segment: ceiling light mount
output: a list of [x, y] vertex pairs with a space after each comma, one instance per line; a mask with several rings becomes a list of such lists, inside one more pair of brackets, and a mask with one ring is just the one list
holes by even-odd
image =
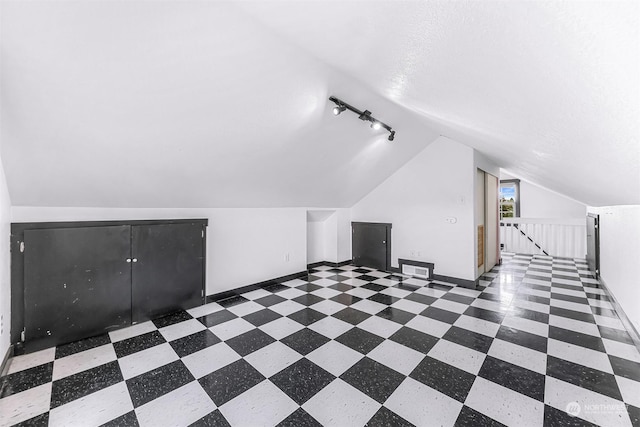
[[329, 100], [337, 105], [333, 109], [334, 115], [338, 115], [347, 110], [351, 111], [358, 115], [359, 120], [367, 121], [371, 123], [370, 127], [376, 130], [383, 128], [389, 132], [390, 134], [388, 138], [389, 141], [393, 141], [395, 137], [395, 133], [390, 126], [378, 120], [371, 116], [371, 111], [367, 110], [362, 111], [333, 96], [329, 96]]

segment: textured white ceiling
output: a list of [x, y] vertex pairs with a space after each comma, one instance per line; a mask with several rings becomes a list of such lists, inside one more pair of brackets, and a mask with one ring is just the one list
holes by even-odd
[[[146, 2], [39, 2], [2, 2], [0, 84], [2, 153], [13, 205], [159, 207], [301, 206], [349, 207], [442, 133], [482, 151], [512, 173], [591, 205], [640, 204], [640, 24], [638, 2], [434, 2], [375, 1], [371, 2]], [[337, 96], [358, 107], [371, 109], [375, 116], [398, 129], [395, 143], [386, 142], [386, 132], [375, 133], [350, 113], [333, 118], [327, 96]]]

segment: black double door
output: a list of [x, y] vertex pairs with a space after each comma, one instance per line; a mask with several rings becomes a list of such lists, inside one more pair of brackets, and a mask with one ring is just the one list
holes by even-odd
[[391, 224], [385, 223], [352, 222], [352, 256], [354, 265], [359, 266], [363, 266], [385, 271], [390, 271], [391, 239]]
[[204, 228], [201, 224], [125, 225], [24, 230], [24, 275], [24, 338], [26, 343], [39, 348], [68, 342], [100, 334], [132, 324], [148, 320], [177, 309], [195, 307], [203, 302], [204, 270], [203, 244]]

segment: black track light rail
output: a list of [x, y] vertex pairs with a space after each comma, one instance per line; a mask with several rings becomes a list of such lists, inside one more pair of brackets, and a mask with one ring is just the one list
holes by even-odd
[[329, 99], [331, 102], [335, 103], [338, 109], [336, 114], [340, 114], [343, 110], [348, 110], [358, 115], [358, 118], [364, 121], [371, 122], [372, 126], [375, 124], [379, 124], [383, 128], [387, 130], [390, 134], [388, 138], [390, 142], [393, 141], [395, 136], [395, 131], [388, 125], [383, 122], [374, 118], [369, 110], [362, 111], [339, 99], [333, 96], [330, 96]]

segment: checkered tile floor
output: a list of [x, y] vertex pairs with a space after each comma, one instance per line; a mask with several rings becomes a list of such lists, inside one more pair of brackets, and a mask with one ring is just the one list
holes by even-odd
[[576, 425], [637, 426], [640, 422], [640, 356], [605, 294], [580, 261], [516, 255], [506, 258], [503, 265], [484, 276], [481, 289], [471, 290], [436, 282], [428, 282], [352, 266], [338, 268], [322, 267], [312, 270], [306, 280], [295, 280], [182, 312], [105, 335], [12, 359], [0, 393], [0, 424], [50, 425], [235, 426], [272, 425], [291, 426], [520, 425]]

